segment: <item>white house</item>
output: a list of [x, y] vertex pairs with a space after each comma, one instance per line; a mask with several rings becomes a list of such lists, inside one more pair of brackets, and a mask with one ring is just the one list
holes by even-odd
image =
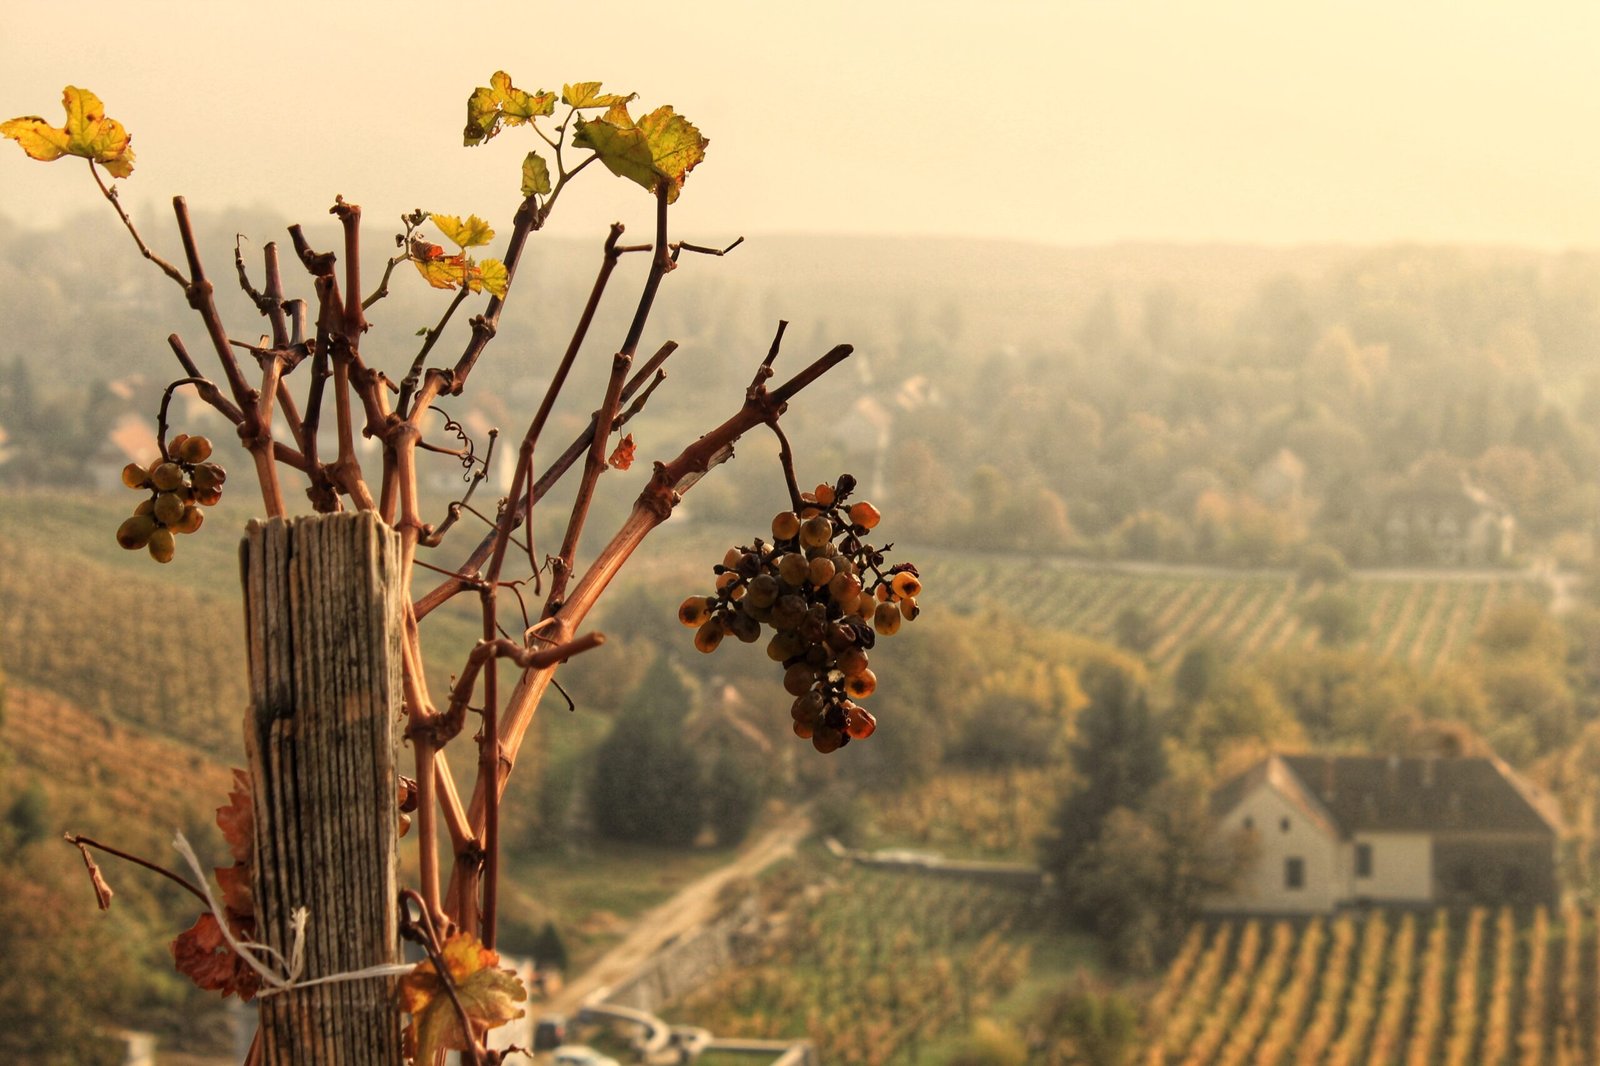
[[1435, 905], [1554, 902], [1557, 895], [1556, 846], [1561, 827], [1550, 799], [1496, 758], [1273, 755], [1219, 788], [1212, 796], [1212, 810], [1224, 832], [1243, 832], [1255, 840], [1256, 859], [1232, 892], [1209, 899], [1207, 908], [1215, 912], [1316, 913], [1362, 904]]

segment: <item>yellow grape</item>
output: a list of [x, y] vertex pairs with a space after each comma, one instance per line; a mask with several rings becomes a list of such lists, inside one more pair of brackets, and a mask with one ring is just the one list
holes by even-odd
[[863, 667], [859, 672], [847, 677], [845, 684], [845, 690], [852, 697], [856, 699], [863, 699], [872, 695], [876, 688], [876, 676], [870, 669]]
[[850, 648], [840, 654], [837, 661], [837, 667], [847, 678], [855, 676], [867, 670], [869, 660], [866, 652], [858, 648]]
[[800, 517], [793, 512], [785, 511], [779, 513], [773, 518], [771, 526], [773, 536], [778, 540], [790, 540], [797, 536], [800, 528]]
[[906, 620], [914, 620], [920, 614], [920, 610], [914, 597], [910, 596], [901, 598], [898, 604], [899, 611]]
[[865, 501], [859, 501], [851, 506], [848, 513], [852, 524], [867, 530], [875, 529], [881, 518], [881, 514], [875, 506]]
[[830, 542], [833, 534], [832, 522], [820, 513], [812, 517], [807, 519], [802, 525], [800, 531], [800, 542], [803, 547], [810, 548], [820, 548]]
[[889, 603], [878, 604], [874, 614], [873, 621], [874, 628], [879, 635], [890, 636], [897, 632], [902, 622], [902, 616], [897, 606]]
[[801, 553], [787, 553], [779, 559], [777, 568], [780, 579], [788, 585], [798, 588], [806, 582], [810, 574], [810, 562]]
[[681, 623], [691, 627], [700, 627], [710, 615], [710, 602], [706, 597], [698, 596], [691, 596], [683, 601], [678, 610], [678, 616]]
[[183, 440], [175, 446], [176, 453], [181, 461], [190, 464], [197, 464], [204, 463], [212, 453], [212, 444], [205, 436], [192, 436]]
[[718, 647], [724, 637], [724, 631], [720, 622], [714, 618], [710, 618], [698, 627], [694, 639], [695, 647], [703, 653], [710, 653]]
[[176, 523], [169, 524], [175, 533], [186, 534], [191, 534], [199, 530], [204, 520], [204, 512], [196, 505], [190, 504], [185, 507], [182, 515]]
[[128, 550], [136, 550], [146, 546], [157, 527], [154, 518], [148, 515], [135, 514], [121, 524], [116, 533], [116, 538], [120, 546]]
[[175, 492], [161, 492], [155, 497], [153, 513], [157, 521], [166, 526], [174, 526], [182, 517], [185, 510], [185, 503]]
[[826, 484], [819, 484], [814, 491], [813, 497], [817, 503], [823, 506], [830, 506], [835, 502], [836, 494], [833, 486]]
[[175, 554], [175, 540], [173, 532], [169, 529], [157, 528], [150, 535], [147, 547], [150, 554], [158, 563], [169, 563]]
[[919, 596], [921, 589], [921, 583], [917, 575], [907, 572], [901, 572], [894, 575], [891, 585], [892, 593], [896, 599]]
[[824, 557], [809, 560], [808, 579], [812, 585], [820, 587], [828, 584], [834, 576], [836, 571], [835, 565], [831, 559]]
[[136, 463], [129, 463], [123, 469], [121, 475], [122, 482], [127, 487], [136, 489], [145, 488], [149, 485], [149, 475], [145, 468]]
[[151, 471], [150, 480], [157, 490], [167, 492], [174, 490], [183, 484], [184, 474], [182, 467], [178, 464], [173, 462], [162, 462]]

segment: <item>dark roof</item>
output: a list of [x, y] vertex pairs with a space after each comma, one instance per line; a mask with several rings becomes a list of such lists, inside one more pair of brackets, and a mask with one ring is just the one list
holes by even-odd
[[1556, 833], [1560, 824], [1543, 795], [1523, 781], [1500, 760], [1490, 757], [1435, 757], [1296, 755], [1278, 757], [1342, 834], [1379, 831]]

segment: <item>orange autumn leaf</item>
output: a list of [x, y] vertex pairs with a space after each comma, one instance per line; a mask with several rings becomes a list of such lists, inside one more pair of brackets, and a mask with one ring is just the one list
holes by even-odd
[[[525, 1011], [514, 1004], [527, 1000], [526, 990], [514, 972], [497, 968], [499, 957], [496, 951], [484, 947], [475, 935], [463, 932], [448, 938], [440, 954], [463, 1009], [478, 1034], [524, 1016]], [[463, 1031], [462, 1022], [443, 980], [431, 961], [425, 960], [400, 979], [397, 990], [400, 1008], [413, 1017], [405, 1032], [407, 1054], [417, 1063], [432, 1062], [435, 1053], [442, 1050], [467, 1050], [475, 1036]]]
[[246, 771], [235, 768], [233, 772], [233, 788], [228, 795], [229, 803], [216, 809], [216, 823], [221, 830], [236, 863], [249, 864], [253, 859], [254, 836], [254, 825], [250, 778]]
[[52, 161], [66, 155], [78, 156], [103, 165], [113, 177], [126, 178], [132, 173], [134, 160], [130, 136], [120, 122], [106, 117], [103, 104], [93, 92], [68, 85], [63, 92], [63, 105], [68, 116], [62, 128], [51, 126], [46, 119], [36, 116], [23, 116], [0, 123], [0, 136], [16, 141], [31, 158], [42, 161]]
[[628, 434], [619, 441], [608, 460], [609, 466], [624, 471], [630, 468], [635, 458], [636, 448], [632, 435]]
[[[171, 944], [175, 967], [202, 989], [220, 992], [223, 996], [234, 995], [247, 1002], [254, 998], [260, 987], [260, 977], [228, 945], [214, 916], [204, 912], [191, 927], [179, 935]], [[252, 938], [254, 931], [254, 922], [230, 923], [234, 937], [244, 939]]]

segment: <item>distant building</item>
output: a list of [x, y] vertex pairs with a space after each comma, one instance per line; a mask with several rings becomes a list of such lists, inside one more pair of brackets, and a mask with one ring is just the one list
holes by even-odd
[[1463, 477], [1459, 487], [1446, 491], [1408, 488], [1391, 494], [1387, 502], [1384, 535], [1387, 553], [1391, 561], [1456, 566], [1494, 566], [1511, 562], [1515, 547], [1516, 520], [1507, 508]]
[[1208, 900], [1207, 909], [1215, 912], [1326, 913], [1345, 906], [1373, 904], [1438, 905], [1554, 903], [1557, 899], [1556, 854], [1560, 824], [1550, 799], [1495, 757], [1442, 757], [1273, 755], [1214, 791], [1211, 808], [1224, 832], [1248, 833], [1257, 845], [1257, 858], [1234, 891]]

